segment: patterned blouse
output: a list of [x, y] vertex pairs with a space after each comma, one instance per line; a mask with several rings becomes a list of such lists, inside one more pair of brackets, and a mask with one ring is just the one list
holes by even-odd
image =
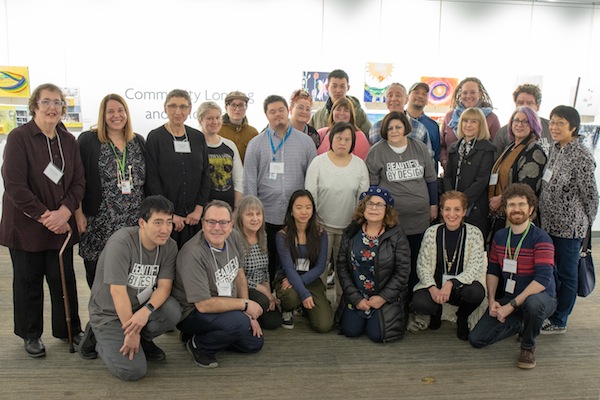
[[[583, 143], [581, 138], [577, 138], [562, 147], [557, 142], [551, 147], [539, 201], [540, 215], [543, 229], [551, 235], [563, 238], [584, 238], [587, 232], [588, 226], [592, 225], [598, 209], [598, 191], [594, 174], [596, 164], [593, 156]], [[553, 172], [548, 180], [549, 171]]]
[[354, 236], [351, 251], [351, 263], [355, 284], [359, 291], [367, 298], [371, 296], [375, 290], [375, 266], [374, 262], [378, 249], [378, 238], [372, 240], [368, 238], [362, 230]]
[[245, 264], [245, 271], [249, 289], [255, 289], [258, 284], [265, 282], [269, 280], [268, 271], [268, 254], [263, 252], [262, 251], [258, 243], [256, 243], [251, 245], [249, 250], [246, 255]]

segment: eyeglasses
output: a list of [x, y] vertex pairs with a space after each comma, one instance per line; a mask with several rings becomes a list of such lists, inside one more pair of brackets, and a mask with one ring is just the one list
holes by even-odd
[[379, 210], [386, 208], [386, 203], [376, 203], [371, 201], [367, 201], [365, 204], [366, 208], [369, 208]]
[[56, 100], [42, 99], [44, 100], [40, 100], [36, 103], [43, 108], [48, 108], [52, 106], [56, 108], [62, 108], [65, 104], [65, 102], [60, 100]]
[[173, 111], [178, 110], [183, 112], [187, 110], [192, 106], [188, 105], [181, 105], [173, 104], [169, 104], [165, 107], [171, 111]]
[[295, 108], [301, 112], [309, 112], [311, 111], [311, 107], [299, 106], [294, 106], [294, 108]]
[[506, 206], [507, 209], [513, 209], [515, 208], [524, 209], [529, 207], [529, 204], [526, 202], [520, 202], [516, 203], [512, 202], [508, 202]]
[[225, 228], [229, 225], [231, 221], [223, 220], [204, 219], [204, 221], [207, 225], [208, 227], [213, 228], [218, 224], [221, 228]]
[[233, 109], [245, 110], [247, 107], [248, 106], [244, 103], [229, 103], [231, 104], [227, 105]]
[[551, 120], [549, 121], [549, 125], [550, 127], [557, 126], [559, 128], [561, 128], [567, 125], [568, 123], [564, 121], [555, 121]]
[[517, 126], [519, 125], [524, 126], [529, 126], [529, 122], [528, 119], [526, 119], [520, 120], [515, 118], [515, 119], [512, 120], [512, 125]]

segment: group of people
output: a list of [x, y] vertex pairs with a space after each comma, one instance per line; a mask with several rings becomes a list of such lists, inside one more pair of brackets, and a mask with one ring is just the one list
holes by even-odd
[[[456, 89], [453, 104], [441, 127], [424, 113], [430, 87], [421, 81], [407, 88], [395, 82], [386, 91], [389, 113], [372, 127], [357, 99], [347, 96], [349, 77], [343, 70], [333, 70], [328, 79], [329, 101], [311, 117], [312, 97], [302, 89], [293, 92], [289, 103], [280, 95], [269, 95], [262, 104], [269, 124], [259, 133], [245, 118], [249, 97], [237, 90], [226, 95], [225, 114], [215, 102], [201, 103], [197, 113], [200, 130], [184, 125], [193, 107], [188, 92], [174, 89], [164, 99], [168, 121], [144, 137], [134, 133], [128, 107], [121, 95], [109, 94], [101, 101], [97, 125], [75, 139], [60, 121], [67, 109], [63, 92], [52, 83], [38, 86], [28, 102], [32, 120], [8, 135], [2, 171], [5, 187], [0, 243], [9, 248], [14, 270], [14, 325], [29, 357], [44, 357], [41, 287], [46, 276], [52, 300], [52, 335], [72, 342], [86, 360], [100, 356], [112, 373], [124, 380], [137, 380], [145, 375], [148, 361], [161, 361], [167, 357], [152, 339], [177, 327], [181, 340], [197, 365], [209, 368], [219, 366], [215, 355], [224, 348], [253, 354], [263, 348], [263, 329], [294, 328], [294, 318], [303, 314], [316, 332], [329, 332], [335, 324], [348, 338], [365, 334], [376, 343], [403, 338], [409, 320], [426, 316], [421, 328], [439, 329], [445, 304], [457, 306], [457, 337], [479, 348], [516, 333], [522, 335], [519, 368], [535, 367], [535, 337], [540, 333], [564, 333], [576, 299], [578, 250], [595, 217], [598, 204], [594, 159], [579, 137], [580, 115], [570, 106], [556, 106], [547, 122], [536, 115], [542, 98], [539, 86], [522, 84], [513, 93], [516, 108], [505, 128], [493, 112], [491, 98], [478, 78], [465, 78]], [[83, 331], [79, 317], [72, 248], [78, 241], [90, 288], [89, 323]], [[71, 317], [67, 326], [59, 266], [60, 247]], [[478, 322], [469, 318], [487, 297], [488, 310]], [[333, 307], [327, 296], [327, 276], [334, 273]], [[438, 178], [438, 160], [443, 168], [443, 178]]]

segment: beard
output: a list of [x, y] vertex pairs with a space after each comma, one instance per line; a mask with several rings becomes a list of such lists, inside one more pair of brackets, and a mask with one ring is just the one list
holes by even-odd
[[529, 216], [522, 212], [513, 212], [508, 215], [508, 219], [511, 224], [515, 225], [519, 225], [529, 220]]

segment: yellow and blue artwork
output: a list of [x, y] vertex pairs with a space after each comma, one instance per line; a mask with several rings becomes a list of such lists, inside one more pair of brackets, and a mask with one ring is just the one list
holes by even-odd
[[30, 98], [30, 85], [29, 80], [28, 67], [10, 66], [0, 66], [0, 97], [19, 98]]

